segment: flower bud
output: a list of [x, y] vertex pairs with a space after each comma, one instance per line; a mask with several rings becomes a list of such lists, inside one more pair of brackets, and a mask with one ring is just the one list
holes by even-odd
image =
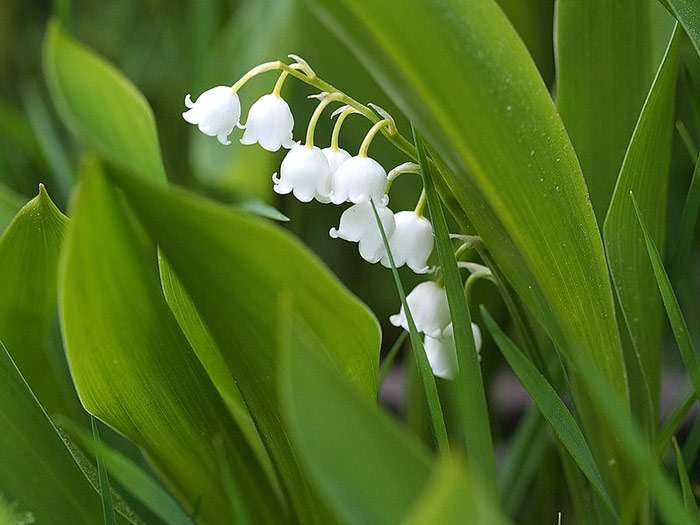
[[[419, 215], [413, 211], [402, 211], [395, 214], [396, 228], [389, 242], [390, 248], [396, 267], [400, 267], [406, 264], [416, 273], [422, 274], [429, 271], [427, 261], [432, 251], [434, 242], [432, 224], [424, 217]], [[390, 265], [389, 258], [385, 254], [380, 263], [389, 269]]]
[[376, 161], [368, 157], [355, 156], [342, 163], [334, 174], [331, 192], [331, 202], [338, 204], [345, 202], [359, 203], [368, 201], [372, 199], [379, 208], [388, 205], [388, 197], [384, 192], [387, 174], [381, 165]]
[[241, 110], [239, 97], [229, 86], [217, 86], [204, 92], [193, 103], [189, 94], [185, 97], [185, 105], [189, 110], [181, 114], [187, 122], [198, 126], [201, 132], [209, 136], [216, 136], [219, 142], [224, 145], [230, 145], [228, 137], [236, 126], [240, 126], [239, 122]]
[[294, 122], [293, 115], [286, 101], [277, 95], [273, 94], [267, 94], [258, 99], [250, 108], [244, 134], [240, 141], [243, 144], [248, 145], [258, 143], [266, 150], [274, 152], [283, 147], [289, 149], [295, 145], [292, 136]]
[[330, 188], [330, 169], [325, 156], [318, 147], [310, 147], [306, 145], [295, 145], [287, 154], [282, 162], [279, 177], [276, 172], [272, 177], [275, 192], [279, 194], [287, 194], [291, 193], [302, 202], [309, 202], [315, 198], [318, 200], [327, 199]]
[[[386, 253], [383, 240], [370, 202], [366, 201], [353, 205], [342, 213], [338, 229], [331, 228], [329, 235], [333, 238], [339, 238], [353, 242], [358, 242], [359, 252], [362, 258], [371, 263], [377, 263]], [[393, 214], [390, 209], [386, 208], [376, 208], [387, 238], [392, 235], [395, 227]]]
[[[450, 323], [441, 336], [437, 338], [426, 336], [424, 340], [424, 347], [430, 365], [434, 375], [446, 379], [453, 379], [456, 375], [459, 369], [458, 364], [452, 323]], [[475, 323], [471, 322], [476, 351], [479, 352], [481, 347], [482, 341], [480, 329]]]
[[[407, 296], [407, 302], [418, 331], [435, 338], [440, 337], [443, 331], [451, 321], [449, 308], [445, 288], [432, 281], [428, 281], [418, 284]], [[400, 312], [390, 317], [391, 325], [400, 326], [408, 331], [408, 325], [403, 306], [401, 306]]]

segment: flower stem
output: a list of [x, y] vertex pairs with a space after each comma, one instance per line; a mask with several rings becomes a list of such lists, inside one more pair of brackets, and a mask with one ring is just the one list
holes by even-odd
[[278, 97], [281, 95], [281, 91], [284, 84], [289, 74], [287, 71], [282, 71], [277, 80], [273, 89], [272, 94]]
[[368, 150], [371, 143], [378, 132], [387, 127], [392, 123], [388, 119], [384, 119], [375, 123], [372, 127], [368, 132], [363, 141], [358, 152], [358, 156], [363, 157], [367, 157]]
[[324, 95], [311, 117], [308, 125], [306, 137], [306, 147], [314, 147], [314, 135], [316, 126], [321, 115], [325, 108], [332, 102], [336, 100], [339, 93], [333, 93]]
[[415, 213], [420, 217], [422, 217], [424, 213], [425, 207], [427, 203], [427, 195], [425, 189], [423, 189], [421, 193], [418, 201], [414, 210]]
[[348, 116], [354, 113], [359, 113], [356, 109], [350, 106], [346, 109], [339, 115], [332, 132], [331, 144], [330, 146], [332, 150], [337, 151], [339, 148], [339, 141], [340, 131], [343, 123]]
[[420, 166], [413, 162], [406, 162], [401, 164], [390, 170], [387, 176], [387, 181], [385, 187], [385, 193], [388, 194], [393, 183], [397, 179], [399, 175], [406, 173], [420, 174]]

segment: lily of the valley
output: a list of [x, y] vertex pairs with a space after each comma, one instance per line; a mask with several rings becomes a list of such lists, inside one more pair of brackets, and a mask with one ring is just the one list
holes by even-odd
[[318, 147], [306, 145], [295, 145], [286, 155], [281, 165], [279, 175], [275, 173], [272, 178], [274, 184], [273, 189], [277, 194], [287, 194], [292, 193], [300, 202], [309, 202], [315, 198], [322, 202], [328, 202], [328, 197], [330, 190], [330, 169], [326, 157]]
[[[406, 299], [417, 330], [431, 337], [439, 338], [445, 329], [451, 322], [446, 293], [443, 287], [432, 281], [428, 281], [419, 284], [407, 295]], [[399, 313], [391, 316], [390, 321], [392, 325], [403, 328], [408, 331], [408, 324], [403, 306], [402, 306]]]
[[[430, 268], [426, 263], [433, 249], [434, 241], [432, 224], [426, 218], [414, 211], [401, 211], [394, 215], [396, 228], [389, 240], [390, 249], [396, 267], [400, 267], [406, 264], [416, 273], [427, 273]], [[380, 262], [386, 267], [390, 268], [389, 258], [386, 254]]]
[[344, 202], [361, 203], [373, 200], [378, 207], [386, 206], [389, 199], [385, 192], [385, 187], [387, 174], [383, 167], [375, 160], [366, 156], [358, 155], [343, 162], [334, 174], [330, 197], [333, 204], [340, 204]]
[[274, 93], [262, 96], [251, 107], [248, 114], [248, 119], [245, 125], [245, 131], [240, 141], [242, 144], [249, 145], [257, 143], [266, 150], [274, 152], [283, 147], [289, 149], [295, 145], [292, 136], [294, 124], [294, 119], [289, 106], [283, 98]]
[[231, 143], [228, 137], [236, 126], [240, 126], [240, 120], [241, 109], [239, 97], [229, 86], [218, 86], [203, 92], [193, 103], [189, 94], [185, 97], [185, 106], [189, 109], [181, 114], [187, 122], [198, 126], [201, 132], [209, 136], [216, 136], [219, 142], [225, 146]]
[[[446, 379], [453, 379], [459, 371], [452, 323], [451, 322], [439, 337], [425, 336], [424, 343], [425, 352], [434, 375]], [[472, 322], [471, 325], [476, 351], [479, 352], [481, 347], [482, 341], [481, 333], [478, 325]]]
[[[358, 242], [358, 247], [361, 257], [371, 263], [376, 263], [386, 255], [384, 243], [370, 202], [365, 201], [356, 204], [347, 209], [341, 216], [338, 229], [332, 227], [328, 234], [333, 238], [339, 238], [353, 242]], [[394, 216], [390, 209], [384, 207], [376, 209], [386, 236], [390, 236], [394, 233], [395, 227]]]

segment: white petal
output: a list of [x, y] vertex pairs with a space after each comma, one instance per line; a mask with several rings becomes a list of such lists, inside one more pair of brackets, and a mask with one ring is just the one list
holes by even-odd
[[[432, 281], [428, 281], [419, 284], [407, 295], [407, 302], [418, 331], [435, 338], [439, 337], [450, 322], [450, 313], [446, 293], [443, 287]], [[396, 319], [404, 329], [408, 329], [404, 311], [402, 306]], [[395, 324], [391, 317], [390, 321]]]
[[380, 164], [371, 158], [356, 156], [343, 162], [338, 168], [333, 177], [333, 188], [332, 201], [337, 204], [346, 200], [355, 203], [364, 202], [373, 199], [378, 206], [386, 206], [384, 189], [386, 182], [386, 172]]
[[187, 94], [185, 98], [185, 99], [184, 103], [187, 108], [192, 108], [194, 107], [194, 103], [192, 102], [190, 94]]
[[[415, 273], [425, 273], [430, 270], [427, 261], [432, 251], [434, 242], [432, 224], [424, 217], [418, 216], [414, 211], [402, 211], [395, 214], [396, 229], [390, 241], [390, 249], [397, 267], [407, 264]], [[384, 256], [381, 262], [385, 267], [390, 268], [388, 256]]]
[[229, 145], [232, 143], [231, 142], [228, 138], [228, 134], [222, 133], [221, 133], [217, 135], [217, 139], [221, 145]]
[[327, 160], [319, 148], [302, 145], [295, 145], [286, 155], [281, 166], [278, 184], [283, 188], [291, 187], [295, 197], [304, 202], [308, 202], [318, 195], [327, 195], [330, 176]]
[[183, 117], [187, 122], [198, 125], [199, 130], [210, 136], [216, 136], [221, 143], [225, 144], [229, 142], [227, 137], [233, 130], [240, 117], [240, 102], [237, 94], [232, 91], [229, 86], [217, 86], [206, 91], [200, 95], [194, 103], [189, 95], [185, 98], [185, 105], [190, 109], [183, 113]]

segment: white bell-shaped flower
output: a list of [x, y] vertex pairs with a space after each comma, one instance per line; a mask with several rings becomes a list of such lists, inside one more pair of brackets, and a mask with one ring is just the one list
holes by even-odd
[[317, 146], [295, 145], [287, 154], [282, 162], [279, 174], [275, 173], [272, 177], [274, 191], [279, 194], [287, 194], [291, 193], [302, 202], [309, 202], [315, 198], [319, 200], [327, 199], [330, 189], [330, 169], [325, 156]]
[[[390, 240], [390, 248], [396, 267], [400, 267], [406, 264], [415, 272], [421, 274], [429, 272], [427, 261], [433, 249], [434, 241], [432, 224], [426, 218], [412, 211], [402, 211], [395, 214], [396, 229]], [[387, 255], [380, 261], [385, 267], [390, 268], [390, 262]]]
[[335, 149], [331, 147], [327, 147], [322, 150], [327, 159], [329, 163], [330, 169], [332, 176], [344, 162], [351, 158], [351, 155], [345, 150], [341, 148]]
[[355, 156], [342, 163], [333, 176], [333, 184], [330, 197], [333, 204], [339, 204], [345, 202], [359, 203], [368, 201], [372, 199], [378, 207], [386, 206], [388, 202], [388, 197], [385, 192], [385, 187], [387, 175], [383, 167], [376, 161], [368, 157]]
[[[428, 281], [418, 284], [407, 296], [407, 302], [418, 331], [432, 337], [440, 337], [443, 331], [451, 321], [447, 296], [444, 288], [433, 281]], [[403, 306], [402, 306], [399, 313], [391, 316], [390, 321], [392, 325], [403, 328], [408, 331], [408, 324]]]
[[185, 97], [185, 105], [189, 110], [181, 114], [187, 122], [198, 126], [201, 132], [209, 136], [216, 136], [219, 142], [224, 145], [230, 145], [228, 137], [236, 126], [241, 126], [239, 121], [241, 110], [239, 96], [228, 86], [217, 86], [204, 92], [193, 103], [189, 94]]
[[249, 145], [257, 143], [266, 150], [274, 152], [283, 147], [289, 149], [295, 145], [292, 136], [294, 119], [289, 106], [285, 100], [276, 94], [267, 94], [258, 99], [251, 107], [248, 114], [248, 118], [243, 136], [240, 141], [242, 144]]
[[[370, 202], [366, 201], [353, 205], [342, 213], [338, 229], [332, 227], [328, 234], [333, 238], [339, 238], [353, 242], [358, 242], [359, 252], [362, 258], [371, 263], [377, 263], [386, 253], [382, 237]], [[394, 216], [391, 210], [385, 207], [376, 209], [387, 238], [393, 234], [395, 227]]]
[[[453, 379], [459, 371], [452, 323], [450, 323], [439, 338], [431, 337], [426, 335], [424, 342], [424, 348], [430, 365], [434, 375], [446, 379]], [[472, 330], [477, 354], [480, 350], [482, 342], [480, 329], [475, 323], [472, 323]]]

